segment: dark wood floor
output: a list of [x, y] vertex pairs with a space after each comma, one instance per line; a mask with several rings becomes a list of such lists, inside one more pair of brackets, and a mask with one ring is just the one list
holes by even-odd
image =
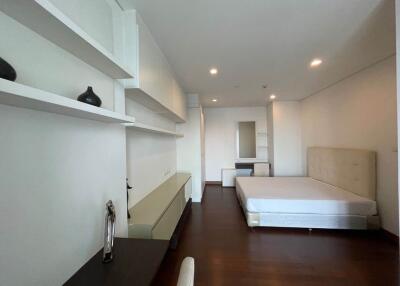
[[168, 251], [153, 285], [176, 285], [180, 264], [184, 257], [191, 256], [195, 258], [195, 285], [281, 285], [316, 285], [320, 286], [339, 285], [343, 286], [347, 285], [356, 286], [375, 285], [384, 286], [399, 285], [399, 254], [397, 245], [376, 232], [333, 231], [293, 229], [263, 228], [248, 228], [236, 198], [234, 188], [222, 188], [218, 186], [207, 186], [202, 204], [193, 204], [192, 210], [182, 234], [178, 248], [174, 251]]

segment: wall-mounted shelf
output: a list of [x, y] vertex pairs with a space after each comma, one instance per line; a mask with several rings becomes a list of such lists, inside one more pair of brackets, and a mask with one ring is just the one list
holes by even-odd
[[176, 132], [156, 127], [138, 122], [133, 122], [135, 123], [129, 123], [123, 124], [128, 128], [132, 128], [142, 130], [148, 132], [162, 134], [166, 135], [170, 135], [178, 137], [182, 137], [185, 135]]
[[110, 123], [133, 123], [135, 118], [101, 108], [90, 105], [65, 97], [61, 96], [7, 80], [0, 79], [0, 104], [3, 104], [18, 107], [53, 113], [74, 117]]
[[177, 123], [184, 123], [185, 119], [182, 118], [173, 111], [139, 88], [126, 88], [125, 91], [126, 95], [133, 100], [141, 104], [156, 113], [162, 115], [167, 118]]
[[49, 0], [2, 0], [0, 3], [0, 10], [35, 32], [92, 66], [114, 79], [122, 79], [133, 78], [133, 73], [130, 71], [111, 53], [96, 41], [57, 8]]

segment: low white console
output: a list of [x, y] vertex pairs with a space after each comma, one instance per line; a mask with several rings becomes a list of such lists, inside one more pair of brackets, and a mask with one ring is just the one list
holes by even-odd
[[267, 162], [235, 162], [235, 168], [223, 168], [221, 171], [221, 179], [223, 187], [235, 187], [235, 177], [252, 176], [270, 176], [270, 164]]
[[234, 168], [226, 168], [222, 169], [222, 186], [225, 187], [234, 187], [235, 185], [235, 179], [237, 175], [237, 170]]
[[128, 236], [132, 238], [160, 239], [165, 240], [171, 240], [176, 232], [179, 232], [179, 224], [185, 216], [191, 205], [191, 175], [186, 173], [176, 173], [153, 191], [142, 200], [129, 210], [131, 217], [129, 221]]

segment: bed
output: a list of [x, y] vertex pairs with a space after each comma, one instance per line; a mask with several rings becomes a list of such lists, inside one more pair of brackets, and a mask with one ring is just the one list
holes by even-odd
[[376, 155], [374, 151], [317, 147], [310, 147], [307, 153], [308, 171], [308, 177], [237, 177], [236, 182], [236, 192], [246, 217], [249, 227], [265, 226], [278, 227], [322, 228], [335, 229], [374, 229], [379, 228], [379, 218], [375, 199], [376, 187]]

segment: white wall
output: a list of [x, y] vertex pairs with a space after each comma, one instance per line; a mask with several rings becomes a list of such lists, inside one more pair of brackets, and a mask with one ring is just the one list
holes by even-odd
[[[158, 134], [128, 128], [126, 132], [127, 164], [127, 171], [129, 182], [133, 188], [130, 192], [128, 207], [132, 207], [152, 191], [175, 173], [177, 169], [176, 148], [176, 139], [174, 136]], [[162, 116], [154, 113], [142, 105], [128, 98], [126, 100], [126, 113], [134, 115], [137, 122], [143, 123], [173, 131], [176, 129], [176, 124]]]
[[127, 130], [127, 167], [129, 181], [133, 189], [130, 193], [129, 207], [133, 206], [141, 200], [163, 182], [176, 173], [176, 141], [175, 137], [166, 135], [152, 133], [131, 129]]
[[396, 99], [396, 74], [395, 57], [390, 58], [354, 75], [317, 94], [307, 98], [301, 102], [302, 112], [303, 155], [305, 167], [306, 148], [310, 146], [321, 146], [355, 148], [373, 150], [377, 151], [377, 200], [383, 228], [398, 235], [398, 199], [397, 184]]
[[205, 155], [205, 120], [204, 111], [202, 107], [201, 109], [200, 116], [201, 116], [200, 121], [200, 123], [201, 149], [201, 188], [203, 194], [205, 188], [206, 174]]
[[[266, 132], [267, 127], [266, 112], [266, 107], [243, 107], [239, 108], [204, 108], [205, 124], [205, 154], [206, 176], [206, 181], [221, 181], [221, 168], [233, 168], [237, 157], [236, 150], [236, 137], [237, 123], [240, 121], [256, 121], [256, 131]], [[257, 157], [267, 158], [267, 149], [261, 149], [263, 150], [257, 149]], [[265, 152], [265, 154], [260, 154], [261, 152]]]
[[201, 200], [204, 188], [204, 161], [202, 158], [202, 149], [204, 149], [202, 139], [204, 138], [202, 122], [203, 116], [201, 107], [196, 107], [187, 109], [187, 122], [183, 124], [177, 124], [177, 131], [185, 136], [177, 139], [177, 169], [181, 172], [188, 172], [192, 174], [192, 198], [193, 202], [201, 202]]
[[0, 249], [2, 256], [0, 260], [0, 285], [61, 285], [93, 255], [103, 246], [105, 203], [110, 199], [114, 201], [117, 213], [116, 231], [118, 236], [127, 236], [125, 181], [125, 131], [123, 127], [47, 113], [4, 106], [0, 104], [0, 132], [2, 136], [0, 142], [1, 157], [0, 164], [0, 188], [1, 192], [0, 213], [1, 232]]
[[300, 113], [301, 111], [299, 102], [285, 101], [283, 102], [274, 102], [269, 105], [273, 105], [272, 108], [268, 108], [268, 111], [272, 111], [273, 146], [269, 149], [273, 152], [273, 172], [274, 176], [303, 176], [301, 149], [301, 117]]
[[[400, 0], [396, 0], [396, 14], [395, 12], [396, 18], [396, 52], [397, 50], [396, 59], [396, 63], [397, 71], [400, 71], [400, 59], [398, 55], [399, 55], [400, 51]], [[400, 150], [400, 134], [399, 130], [400, 122], [400, 88], [397, 88], [397, 145], [397, 150]], [[397, 72], [397, 87], [400, 87], [400, 72]], [[397, 175], [399, 179], [400, 177], [400, 168], [398, 168], [398, 172]], [[397, 157], [399, 163], [400, 160], [400, 153], [398, 152], [397, 154], [398, 158]], [[398, 183], [397, 190], [399, 190], [400, 188], [400, 182], [398, 179]], [[400, 213], [398, 213], [398, 220], [400, 223]], [[398, 194], [398, 199], [400, 200], [400, 196]], [[399, 202], [398, 200], [398, 205], [400, 205], [400, 201]]]
[[273, 133], [273, 105], [271, 102], [267, 107], [267, 142], [268, 150], [267, 148], [269, 162], [271, 165], [270, 175], [273, 176], [274, 174], [274, 140]]
[[[125, 179], [126, 175], [125, 128], [119, 126], [36, 111], [16, 108], [0, 105], [0, 190], [1, 194], [0, 207], [0, 222], [2, 229], [0, 237], [0, 285], [61, 285], [103, 246], [105, 203], [111, 198], [116, 205], [117, 217], [116, 231], [118, 236], [127, 236]], [[29, 30], [0, 12], [0, 38], [5, 39], [0, 46], [0, 55], [14, 66], [18, 72], [17, 82], [54, 92], [67, 97], [75, 98], [91, 84], [103, 102], [103, 107], [113, 110], [114, 100], [114, 88], [118, 89], [118, 84], [100, 72]], [[77, 15], [76, 19], [80, 25], [80, 21], [97, 22], [97, 13], [88, 13], [83, 20], [81, 15]], [[110, 23], [112, 19], [104, 18], [104, 23]], [[76, 9], [69, 6], [68, 14]], [[98, 36], [104, 31], [97, 31]]]

